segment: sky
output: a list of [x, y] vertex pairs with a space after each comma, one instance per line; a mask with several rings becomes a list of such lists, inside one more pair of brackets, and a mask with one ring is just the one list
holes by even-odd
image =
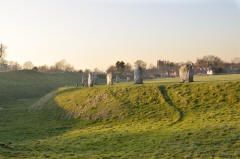
[[36, 66], [46, 64], [51, 65], [60, 60], [65, 59], [78, 69], [95, 68], [105, 69], [119, 60], [132, 63], [139, 59], [155, 65], [158, 59], [180, 62], [193, 61], [206, 55], [214, 55], [219, 57], [226, 61], [230, 61], [236, 57], [240, 57], [240, 0], [0, 0], [0, 43], [7, 45], [7, 59], [13, 61], [18, 61], [21, 65], [26, 61], [32, 61]]

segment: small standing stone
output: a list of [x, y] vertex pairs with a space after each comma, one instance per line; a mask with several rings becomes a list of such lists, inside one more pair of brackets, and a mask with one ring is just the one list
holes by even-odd
[[137, 67], [134, 71], [134, 78], [135, 84], [143, 84], [143, 71], [141, 67]]
[[112, 74], [113, 73], [107, 73], [107, 85], [113, 85]]
[[82, 77], [82, 85], [83, 87], [87, 87], [88, 85], [88, 78], [87, 74], [83, 74]]
[[88, 87], [93, 87], [94, 82], [94, 78], [92, 73], [89, 73], [88, 76]]
[[182, 82], [193, 82], [193, 78], [194, 74], [192, 66], [192, 64], [186, 64], [182, 66], [181, 66], [179, 70], [179, 75]]

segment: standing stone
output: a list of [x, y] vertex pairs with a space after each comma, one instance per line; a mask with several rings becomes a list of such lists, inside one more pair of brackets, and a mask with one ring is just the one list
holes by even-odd
[[143, 84], [143, 72], [141, 67], [137, 67], [134, 71], [134, 78], [135, 84]]
[[119, 75], [116, 75], [116, 83], [119, 83], [120, 81], [120, 79]]
[[88, 85], [88, 78], [87, 74], [83, 74], [82, 77], [82, 85], [83, 87], [87, 87]]
[[130, 82], [131, 80], [131, 78], [129, 77], [127, 77], [127, 82]]
[[94, 82], [94, 78], [92, 73], [89, 73], [88, 76], [88, 87], [93, 87]]
[[107, 85], [113, 85], [112, 74], [113, 73], [107, 73]]
[[181, 66], [179, 70], [179, 75], [182, 82], [193, 82], [193, 78], [194, 74], [192, 66], [192, 64], [186, 64], [182, 66]]

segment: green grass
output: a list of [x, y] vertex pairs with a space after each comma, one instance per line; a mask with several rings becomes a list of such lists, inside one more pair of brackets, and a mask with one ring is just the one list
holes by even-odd
[[179, 83], [179, 79], [162, 79], [150, 81], [146, 81], [144, 85], [134, 85], [131, 83], [122, 83], [118, 85], [110, 86], [97, 86], [93, 88], [79, 88], [67, 87], [59, 89], [51, 94], [42, 98], [39, 103], [39, 96], [30, 95], [22, 100], [17, 100], [1, 105], [0, 114], [0, 158], [118, 158], [227, 158], [240, 158], [240, 75], [220, 75], [218, 76], [196, 77], [194, 83]]
[[8, 102], [14, 100], [18, 99], [31, 98], [41, 97], [42, 96], [50, 91], [59, 87], [68, 86], [72, 86], [81, 81], [81, 75], [78, 73], [41, 73], [33, 71], [18, 71], [14, 72], [0, 72], [0, 103]]

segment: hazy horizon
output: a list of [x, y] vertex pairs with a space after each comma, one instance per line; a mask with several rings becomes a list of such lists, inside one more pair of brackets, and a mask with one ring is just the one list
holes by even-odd
[[93, 69], [97, 67], [104, 71], [109, 66], [119, 60], [132, 63], [140, 58], [148, 63], [156, 65], [157, 60], [160, 59], [178, 62], [193, 61], [205, 55], [215, 55], [227, 61], [240, 56], [240, 0], [234, 0], [167, 0], [90, 0], [86, 1], [70, 0], [15, 0], [1, 1], [0, 13], [1, 22], [0, 37], [0, 42], [7, 45], [7, 60], [17, 61], [22, 64], [26, 61], [31, 61], [36, 65], [41, 65], [46, 64], [51, 65], [64, 58], [78, 69], [84, 69], [88, 68]]

